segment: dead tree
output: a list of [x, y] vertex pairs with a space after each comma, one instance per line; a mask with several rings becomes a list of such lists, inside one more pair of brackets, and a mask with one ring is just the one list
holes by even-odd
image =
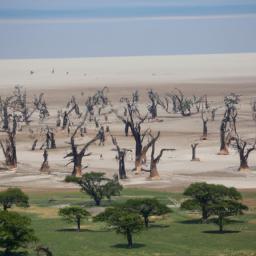
[[202, 108], [204, 107], [203, 104], [203, 97], [199, 97], [194, 95], [193, 98], [193, 105], [195, 106], [197, 114], [198, 113], [199, 113]]
[[218, 154], [221, 155], [227, 155], [229, 154], [228, 147], [230, 144], [232, 140], [236, 135], [236, 128], [237, 110], [236, 105], [238, 104], [239, 100], [239, 96], [235, 94], [232, 93], [224, 98], [225, 107], [225, 111], [224, 116], [221, 122], [220, 131], [220, 150]]
[[48, 154], [47, 149], [45, 149], [43, 155], [43, 159], [44, 159], [40, 169], [40, 172], [45, 172], [50, 173], [49, 169], [50, 171], [50, 168], [48, 162]]
[[248, 161], [249, 156], [252, 151], [256, 150], [256, 140], [252, 143], [250, 143], [241, 138], [237, 135], [234, 139], [233, 147], [236, 149], [239, 155], [240, 162], [239, 171], [244, 171], [249, 170]]
[[31, 149], [33, 152], [36, 148], [36, 144], [37, 146], [38, 139], [35, 139], [32, 145]]
[[39, 117], [42, 122], [45, 118], [46, 118], [50, 116], [47, 105], [44, 99], [44, 95], [45, 94], [41, 93], [38, 98], [35, 95], [34, 97], [34, 101], [33, 103], [37, 111], [39, 111]]
[[3, 124], [2, 125], [2, 129], [4, 130], [8, 130], [9, 124], [9, 120], [11, 115], [9, 110], [13, 96], [9, 96], [11, 97], [7, 97], [4, 99], [0, 97], [0, 107], [1, 119]]
[[57, 115], [56, 123], [56, 127], [61, 127], [61, 111], [58, 110]]
[[16, 118], [14, 115], [13, 119], [12, 126], [11, 128], [9, 124], [8, 130], [5, 130], [3, 131], [7, 133], [7, 137], [4, 143], [1, 139], [0, 142], [0, 144], [4, 155], [5, 157], [5, 162], [7, 167], [11, 169], [15, 169], [17, 166], [17, 162], [16, 143], [16, 133], [17, 125]]
[[55, 135], [52, 129], [51, 129], [47, 126], [44, 132], [45, 140], [40, 148], [40, 149], [44, 149], [42, 148], [46, 147], [46, 149], [56, 149]]
[[12, 105], [13, 109], [17, 112], [20, 112], [22, 116], [22, 122], [26, 123], [24, 124], [28, 124], [32, 121], [30, 119], [34, 112], [38, 110], [39, 109], [40, 110], [43, 97], [43, 94], [40, 95], [39, 98], [36, 98], [35, 96], [35, 101], [34, 101], [32, 106], [29, 106], [27, 98], [27, 95], [26, 90], [22, 90], [24, 89], [20, 86], [15, 86], [15, 88], [13, 94], [13, 98]]
[[89, 146], [99, 139], [99, 135], [98, 134], [92, 139], [83, 146], [79, 151], [78, 146], [75, 142], [75, 137], [77, 132], [83, 125], [86, 119], [88, 111], [85, 115], [85, 117], [81, 124], [77, 126], [76, 130], [75, 130], [70, 139], [71, 151], [71, 152], [67, 154], [64, 158], [71, 158], [70, 162], [69, 163], [68, 162], [66, 166], [72, 163], [73, 163], [73, 167], [72, 176], [80, 177], [82, 174], [82, 170], [88, 166], [82, 168], [82, 163], [83, 157], [85, 157], [91, 155], [91, 153], [87, 153], [86, 155], [86, 152]]
[[148, 110], [151, 116], [151, 119], [153, 119], [157, 118], [158, 114], [157, 113], [157, 109], [158, 105], [163, 107], [164, 109], [165, 107], [158, 94], [159, 93], [154, 92], [152, 89], [148, 91], [148, 96], [150, 101], [150, 105], [148, 106]]
[[200, 161], [200, 159], [196, 157], [196, 149], [199, 144], [197, 143], [193, 143], [192, 145], [191, 143], [192, 153], [192, 157], [191, 161]]
[[173, 103], [175, 100], [175, 112], [178, 113], [178, 112], [181, 113], [182, 116], [190, 116], [191, 114], [191, 109], [193, 105], [193, 99], [192, 99], [185, 97], [181, 90], [180, 90], [176, 88], [173, 93], [169, 94], [167, 94], [167, 99], [171, 99]]
[[208, 129], [207, 125], [208, 121], [208, 117], [207, 117], [205, 112], [202, 110], [201, 114], [201, 118], [203, 123], [203, 134], [201, 138], [203, 140], [207, 140], [208, 133]]
[[105, 134], [104, 127], [102, 126], [99, 131], [98, 133], [99, 141], [99, 146], [104, 146], [105, 142]]
[[116, 146], [117, 154], [118, 152], [119, 169], [119, 178], [121, 179], [125, 179], [127, 178], [125, 166], [125, 158], [128, 151], [132, 152], [133, 151], [128, 149], [122, 148], [120, 148], [117, 142], [116, 138], [111, 135], [113, 145]]
[[75, 96], [72, 96], [69, 102], [68, 102], [66, 107], [67, 107], [68, 110], [69, 108], [68, 112], [69, 114], [73, 112], [75, 112], [75, 114], [79, 117], [81, 117], [81, 115], [78, 103], [77, 102]]
[[106, 97], [106, 93], [108, 89], [107, 87], [102, 88], [104, 89], [99, 90], [92, 96], [88, 97], [85, 103], [86, 109], [88, 111], [89, 115], [89, 121], [90, 121], [94, 120], [95, 114], [97, 112], [99, 116], [101, 113], [101, 111], [109, 105], [111, 105], [109, 100], [107, 96]]
[[[155, 148], [156, 140], [158, 139], [154, 139], [153, 141], [152, 139], [151, 153], [150, 170], [150, 174], [149, 178], [152, 179], [160, 179], [160, 176], [158, 172], [157, 165], [159, 162], [163, 154], [163, 152], [168, 151], [173, 151], [176, 149], [166, 149], [168, 148], [161, 149], [159, 154], [155, 157]], [[159, 134], [158, 136], [159, 138], [160, 133], [157, 134]]]
[[134, 170], [136, 170], [136, 173], [140, 173], [142, 169], [142, 163], [144, 158], [142, 150], [143, 150], [143, 141], [145, 137], [148, 133], [148, 130], [147, 130], [143, 132], [141, 130], [141, 124], [147, 119], [147, 115], [143, 117], [142, 118], [139, 111], [137, 108], [136, 104], [134, 104], [133, 100], [129, 100], [128, 98], [121, 98], [120, 100], [121, 102], [125, 102], [128, 116], [125, 118], [122, 116], [118, 115], [117, 111], [114, 111], [119, 119], [122, 120], [125, 125], [125, 131], [127, 135], [130, 129], [135, 142], [135, 166]]
[[217, 113], [218, 108], [212, 108], [211, 111], [211, 121], [215, 121], [216, 111]]

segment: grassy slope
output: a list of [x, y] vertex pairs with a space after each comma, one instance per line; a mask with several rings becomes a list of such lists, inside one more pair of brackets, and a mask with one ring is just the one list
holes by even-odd
[[[63, 222], [57, 215], [57, 206], [67, 204], [81, 205], [85, 204], [90, 208], [91, 200], [86, 196], [79, 192], [59, 193], [55, 193], [54, 197], [50, 192], [41, 194], [35, 193], [30, 194], [31, 203], [32, 207], [23, 212], [32, 216], [34, 229], [41, 242], [50, 247], [55, 256], [79, 256], [88, 255], [93, 256], [132, 255], [136, 256], [149, 255], [159, 256], [176, 255], [180, 256], [184, 255], [256, 255], [256, 244], [255, 240], [256, 236], [256, 193], [245, 193], [244, 198], [250, 203], [251, 209], [249, 213], [243, 216], [232, 218], [232, 222], [225, 226], [225, 229], [231, 231], [242, 231], [224, 234], [208, 233], [208, 231], [215, 231], [218, 227], [214, 224], [206, 224], [204, 225], [195, 223], [198, 216], [176, 209], [168, 216], [151, 224], [150, 230], [145, 230], [134, 237], [135, 248], [131, 250], [126, 249], [126, 241], [124, 237], [108, 230], [103, 223], [93, 223], [90, 221], [85, 222], [83, 226], [83, 232], [79, 233], [73, 230], [74, 225]], [[135, 196], [152, 196], [156, 197], [162, 201], [170, 204], [171, 201], [178, 201], [182, 198], [180, 194], [132, 189], [125, 189], [120, 197], [115, 199], [113, 203], [126, 200], [128, 198]], [[103, 202], [104, 205], [108, 205], [108, 202]]]

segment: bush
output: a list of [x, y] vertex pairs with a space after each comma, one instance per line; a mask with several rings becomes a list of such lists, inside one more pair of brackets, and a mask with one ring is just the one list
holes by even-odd
[[29, 244], [29, 243], [34, 242], [38, 239], [34, 236], [34, 232], [33, 229], [29, 226], [31, 225], [31, 221], [28, 217], [22, 216], [20, 214], [13, 212], [2, 211], [1, 213], [0, 211], [0, 247], [4, 249], [4, 255], [8, 256], [12, 255], [12, 251], [22, 248], [27, 248]]
[[8, 208], [10, 208], [14, 205], [18, 206], [19, 207], [29, 207], [29, 199], [27, 195], [18, 188], [8, 188], [7, 190], [0, 192], [0, 203], [2, 206], [4, 211], [7, 211]]
[[64, 181], [68, 183], [79, 183], [79, 182], [81, 178], [79, 177], [69, 175], [67, 176], [66, 176]]

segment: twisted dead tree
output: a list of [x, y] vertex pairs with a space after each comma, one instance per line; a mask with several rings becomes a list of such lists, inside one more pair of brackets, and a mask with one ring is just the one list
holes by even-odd
[[148, 92], [148, 96], [150, 101], [150, 105], [148, 106], [148, 110], [151, 116], [151, 120], [152, 118], [154, 121], [155, 117], [156, 119], [158, 115], [157, 107], [160, 106], [163, 108], [165, 108], [164, 104], [161, 100], [160, 97], [157, 92], [154, 92], [151, 88]]
[[247, 171], [250, 169], [248, 165], [248, 160], [250, 153], [256, 150], [256, 140], [252, 143], [241, 138], [240, 138], [238, 134], [234, 137], [234, 141], [233, 146], [238, 153], [239, 154], [240, 164], [238, 171]]
[[167, 94], [166, 100], [167, 106], [165, 109], [168, 110], [169, 101], [171, 100], [173, 104], [174, 112], [177, 113], [181, 113], [181, 115], [185, 117], [191, 115], [191, 110], [193, 106], [193, 99], [191, 99], [187, 97], [185, 97], [182, 91], [176, 88], [175, 89], [171, 94]]
[[72, 163], [73, 163], [73, 167], [72, 176], [74, 176], [78, 177], [82, 176], [82, 170], [88, 167], [88, 166], [83, 167], [82, 165], [82, 161], [84, 157], [91, 155], [91, 153], [87, 153], [86, 155], [86, 152], [89, 146], [99, 139], [99, 135], [98, 134], [92, 139], [83, 146], [79, 151], [78, 146], [75, 142], [75, 138], [76, 134], [84, 124], [85, 121], [87, 117], [88, 112], [86, 112], [84, 119], [77, 127], [72, 135], [68, 144], [70, 144], [71, 148], [71, 152], [67, 154], [64, 158], [71, 158], [70, 162], [67, 163], [66, 166]]
[[116, 150], [118, 154], [119, 168], [119, 178], [121, 179], [125, 179], [127, 178], [125, 166], [125, 158], [128, 151], [132, 152], [132, 150], [124, 148], [120, 148], [115, 137], [111, 135], [113, 145], [116, 147]]
[[199, 97], [194, 95], [193, 98], [193, 103], [196, 109], [196, 111], [198, 114], [203, 107], [203, 97]]
[[12, 121], [12, 128], [10, 124], [7, 130], [5, 130], [1, 131], [7, 133], [7, 137], [4, 142], [1, 140], [0, 139], [0, 144], [4, 155], [5, 157], [5, 162], [7, 167], [11, 169], [15, 169], [17, 166], [17, 162], [16, 143], [16, 135], [17, 125], [16, 116], [13, 116]]
[[51, 129], [47, 126], [44, 131], [45, 140], [40, 148], [41, 149], [43, 149], [45, 147], [47, 149], [56, 149], [56, 146], [55, 135], [53, 131], [53, 129]]
[[40, 97], [34, 96], [34, 100], [33, 103], [37, 111], [39, 111], [39, 117], [41, 121], [45, 120], [46, 118], [50, 116], [46, 102], [44, 98], [44, 94], [42, 93], [38, 96]]
[[201, 117], [203, 125], [203, 135], [201, 136], [201, 140], [207, 140], [208, 132], [208, 126], [207, 128], [208, 120], [207, 114], [206, 112], [202, 110], [201, 115]]
[[141, 125], [147, 118], [147, 114], [143, 117], [141, 116], [139, 111], [136, 105], [133, 101], [131, 101], [127, 98], [123, 99], [123, 100], [126, 104], [125, 108], [127, 109], [127, 114], [128, 114], [127, 118], [121, 117], [123, 116], [118, 115], [116, 111], [114, 111], [119, 119], [122, 120], [125, 125], [125, 129], [130, 129], [135, 142], [135, 166], [134, 170], [135, 170], [137, 174], [141, 172], [142, 168], [143, 161], [145, 160], [147, 150], [148, 150], [150, 146], [147, 146], [149, 143], [143, 148], [143, 142], [146, 135], [148, 134], [149, 130], [145, 130], [143, 133], [141, 130]]
[[229, 154], [228, 147], [230, 144], [232, 140], [236, 135], [236, 123], [237, 115], [238, 115], [236, 106], [239, 102], [240, 100], [239, 95], [238, 95], [231, 93], [230, 95], [225, 97], [224, 99], [225, 107], [225, 111], [224, 116], [221, 122], [220, 131], [220, 150], [218, 154], [221, 155], [227, 155]]
[[69, 110], [67, 111], [70, 115], [73, 111], [78, 117], [81, 117], [81, 115], [78, 103], [77, 102], [75, 96], [72, 96], [70, 100], [68, 102], [66, 108]]
[[50, 171], [50, 167], [48, 161], [48, 154], [47, 149], [45, 149], [43, 155], [43, 159], [44, 159], [40, 169], [40, 172], [44, 172], [45, 174], [47, 172], [49, 175]]
[[[28, 103], [26, 90], [21, 87], [23, 86], [15, 86], [13, 94], [12, 107], [15, 112], [20, 112], [22, 117], [21, 121], [28, 125], [31, 121], [31, 119], [30, 119], [34, 112], [38, 110], [40, 112], [39, 113], [43, 111], [47, 116], [47, 113], [45, 113], [45, 107], [47, 108], [45, 104], [45, 101], [43, 101], [43, 94], [42, 94], [37, 98], [35, 95], [34, 100], [34, 101], [32, 105]], [[47, 109], [48, 115], [49, 113]]]
[[97, 91], [93, 96], [89, 96], [86, 101], [85, 104], [87, 112], [88, 110], [89, 116], [89, 121], [93, 121], [96, 116], [96, 114], [101, 115], [101, 111], [111, 104], [106, 94], [106, 93], [108, 90], [107, 86], [102, 89]]
[[159, 162], [162, 156], [165, 151], [173, 151], [176, 149], [171, 149], [167, 148], [161, 149], [159, 154], [156, 157], [155, 154], [155, 146], [156, 142], [160, 135], [160, 133], [159, 131], [157, 137], [152, 137], [151, 150], [150, 170], [150, 174], [149, 178], [152, 179], [160, 179], [160, 176], [158, 172], [157, 165]]
[[196, 157], [196, 149], [199, 144], [200, 143], [194, 143], [192, 144], [191, 145], [192, 153], [192, 157], [191, 161], [200, 161], [200, 159]]
[[1, 116], [2, 128], [3, 130], [7, 130], [9, 126], [9, 121], [11, 114], [9, 113], [13, 111], [11, 110], [10, 112], [11, 102], [14, 96], [12, 96], [4, 98], [0, 97], [0, 112]]

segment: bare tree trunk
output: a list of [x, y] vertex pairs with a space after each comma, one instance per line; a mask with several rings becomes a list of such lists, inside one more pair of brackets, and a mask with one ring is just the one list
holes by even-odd
[[161, 179], [160, 178], [160, 176], [157, 169], [157, 165], [156, 161], [152, 161], [151, 164], [150, 170], [150, 174], [149, 178], [155, 180]]
[[196, 157], [196, 149], [198, 145], [198, 143], [193, 143], [195, 144], [191, 144], [192, 152], [192, 157], [191, 161], [200, 161], [200, 159]]
[[50, 171], [50, 168], [48, 162], [48, 153], [46, 149], [45, 148], [43, 156], [44, 160], [41, 166], [40, 171], [40, 172], [44, 172], [45, 174], [45, 172], [50, 173], [49, 169]]
[[39, 140], [35, 139], [32, 146], [31, 150], [34, 151], [36, 147], [38, 141]]

